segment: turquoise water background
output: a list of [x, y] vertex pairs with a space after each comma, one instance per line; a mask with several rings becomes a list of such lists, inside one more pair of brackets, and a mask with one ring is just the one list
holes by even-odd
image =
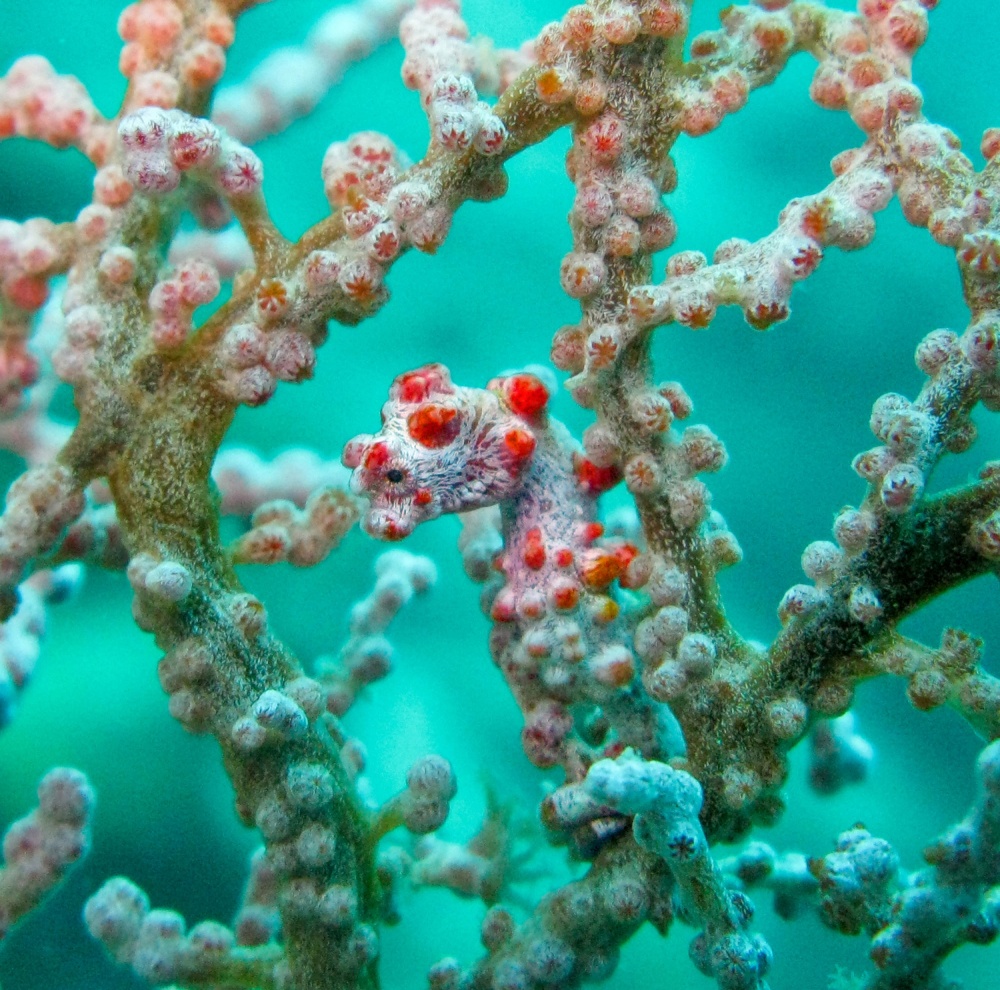
[[[922, 381], [911, 356], [922, 335], [939, 326], [962, 330], [966, 317], [953, 258], [924, 232], [908, 227], [895, 203], [879, 216], [876, 243], [860, 253], [831, 255], [794, 296], [792, 319], [761, 335], [727, 311], [704, 333], [671, 326], [657, 332], [658, 377], [682, 381], [695, 402], [694, 420], [708, 424], [727, 444], [731, 463], [710, 483], [715, 502], [743, 546], [745, 560], [722, 577], [729, 615], [742, 634], [767, 641], [776, 633], [780, 595], [802, 578], [798, 562], [806, 543], [829, 538], [834, 513], [864, 494], [849, 461], [874, 443], [867, 426], [871, 403], [886, 390], [915, 395]], [[0, 951], [3, 990], [123, 990], [141, 983], [109, 962], [85, 934], [79, 915], [84, 899], [109, 876], [123, 872], [145, 888], [156, 906], [179, 909], [189, 921], [233, 916], [255, 836], [237, 824], [214, 742], [186, 735], [170, 718], [155, 675], [156, 649], [131, 623], [124, 577], [92, 573], [77, 600], [52, 610], [44, 652], [15, 722], [0, 735], [0, 824], [24, 814], [43, 770], [58, 763], [81, 767], [95, 784], [99, 800], [91, 855], [50, 903], [16, 930]], [[407, 255], [388, 278], [394, 298], [378, 316], [356, 328], [333, 327], [311, 383], [285, 388], [262, 410], [240, 412], [230, 439], [268, 453], [304, 444], [333, 459], [354, 433], [373, 429], [393, 375], [432, 359], [446, 362], [458, 382], [478, 385], [503, 368], [547, 360], [552, 332], [577, 314], [558, 284], [559, 260], [571, 245], [565, 218], [573, 197], [561, 163], [569, 140], [564, 132], [510, 163], [510, 193], [500, 203], [464, 206], [437, 256]], [[441, 573], [437, 588], [402, 614], [390, 634], [397, 648], [396, 671], [351, 712], [347, 724], [368, 746], [371, 778], [381, 798], [400, 788], [406, 767], [426, 751], [448, 756], [458, 771], [461, 789], [445, 837], [469, 836], [483, 810], [483, 773], [530, 814], [545, 778], [526, 763], [518, 743], [519, 717], [485, 651], [487, 624], [456, 559], [454, 518], [419, 530], [407, 547], [434, 556]], [[806, 97], [812, 62], [800, 55], [771, 88], [753, 94], [749, 107], [706, 138], [678, 143], [679, 190], [668, 199], [680, 227], [676, 248], [711, 251], [727, 236], [762, 237], [788, 199], [823, 188], [833, 154], [861, 140], [846, 115], [821, 111]], [[794, 755], [787, 817], [763, 838], [780, 847], [822, 856], [840, 831], [859, 821], [895, 843], [905, 864], [917, 868], [921, 848], [970, 805], [977, 740], [951, 712], [918, 714], [905, 700], [901, 681], [862, 687], [856, 706], [861, 730], [876, 744], [877, 759], [867, 784], [822, 800], [805, 789], [803, 754]], [[259, 146], [272, 213], [285, 235], [296, 236], [328, 211], [318, 168], [327, 144], [362, 128], [385, 131], [414, 158], [426, 147], [426, 124], [415, 97], [399, 81], [400, 48], [391, 44], [350, 72], [314, 115]], [[945, 0], [931, 16], [932, 34], [915, 67], [929, 117], [954, 129], [978, 168], [980, 133], [999, 124], [1000, 10], [994, 0]], [[122, 93], [115, 22], [120, 3], [0, 0], [0, 73], [17, 55], [36, 51], [86, 82], [102, 112], [113, 113]], [[367, 593], [378, 546], [356, 531], [328, 561], [311, 571], [244, 569], [244, 581], [267, 605], [273, 627], [306, 662], [343, 642], [349, 605]], [[383, 982], [391, 990], [422, 988], [427, 965], [449, 953], [466, 962], [478, 956], [479, 908], [431, 889], [403, 897], [403, 924], [383, 933]], [[91, 168], [82, 156], [12, 140], [0, 144], [0, 216], [71, 219], [90, 196]], [[822, 989], [835, 965], [863, 969], [865, 943], [832, 935], [811, 918], [782, 923], [759, 896], [758, 925], [776, 951], [772, 987]], [[609, 987], [709, 988], [685, 958], [690, 931], [678, 927], [666, 942], [647, 929], [628, 946]], [[241, 80], [263, 52], [298, 40], [328, 4], [307, 0], [273, 0], [243, 17], [226, 79]], [[936, 602], [903, 628], [932, 644], [948, 624], [987, 638], [986, 665], [995, 672], [999, 628], [995, 580], [983, 579]], [[566, 9], [550, 0], [469, 1], [464, 8], [472, 30], [515, 45]], [[934, 490], [968, 480], [1000, 450], [997, 420], [979, 411], [980, 440], [967, 455], [949, 458], [933, 481]], [[947, 967], [974, 988], [995, 986], [1000, 949], [963, 949]], [[534, 898], [567, 876], [558, 858], [541, 855], [552, 876], [524, 892]], [[562, 394], [555, 410], [579, 432], [591, 420]], [[714, 26], [720, 4], [699, 0], [695, 16], [698, 29]]]

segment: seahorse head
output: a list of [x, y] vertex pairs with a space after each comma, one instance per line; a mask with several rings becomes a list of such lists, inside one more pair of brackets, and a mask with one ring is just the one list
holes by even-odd
[[350, 488], [370, 501], [361, 525], [370, 535], [383, 540], [399, 540], [410, 534], [418, 524], [446, 513], [461, 512], [498, 503], [515, 495], [536, 447], [536, 430], [544, 424], [544, 409], [549, 393], [536, 377], [523, 373], [492, 381], [486, 390], [453, 385], [447, 367], [432, 363], [396, 377], [382, 411], [382, 428], [376, 435], [361, 434], [346, 444], [341, 460], [353, 470]]

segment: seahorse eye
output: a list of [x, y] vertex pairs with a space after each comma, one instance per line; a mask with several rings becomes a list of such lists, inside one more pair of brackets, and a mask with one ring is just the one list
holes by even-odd
[[385, 476], [388, 481], [392, 483], [398, 483], [402, 481], [404, 477], [403, 472], [399, 469], [391, 469], [386, 472]]

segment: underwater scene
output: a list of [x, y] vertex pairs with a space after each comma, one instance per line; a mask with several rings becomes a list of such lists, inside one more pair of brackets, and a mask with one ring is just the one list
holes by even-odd
[[0, 532], [0, 822], [0, 985], [5, 990], [136, 990], [148, 986], [261, 990], [535, 990], [577, 987], [989, 990], [1000, 980], [1000, 748], [1000, 619], [996, 584], [1000, 547], [1000, 7], [988, 0], [762, 0], [742, 7], [704, 0], [354, 0], [89, 0], [0, 0], [0, 468], [7, 497]]

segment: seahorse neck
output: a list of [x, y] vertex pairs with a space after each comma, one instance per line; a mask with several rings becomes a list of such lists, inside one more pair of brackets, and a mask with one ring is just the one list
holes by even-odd
[[[542, 428], [536, 430], [537, 447], [520, 487], [513, 497], [500, 504], [506, 553], [522, 559], [535, 531], [540, 530], [549, 546], [561, 546], [574, 553], [586, 545], [584, 527], [595, 520], [596, 504], [592, 498], [581, 493], [574, 467], [574, 456], [579, 451], [568, 431], [561, 423], [550, 419]], [[547, 571], [558, 564], [547, 559], [540, 571]]]

